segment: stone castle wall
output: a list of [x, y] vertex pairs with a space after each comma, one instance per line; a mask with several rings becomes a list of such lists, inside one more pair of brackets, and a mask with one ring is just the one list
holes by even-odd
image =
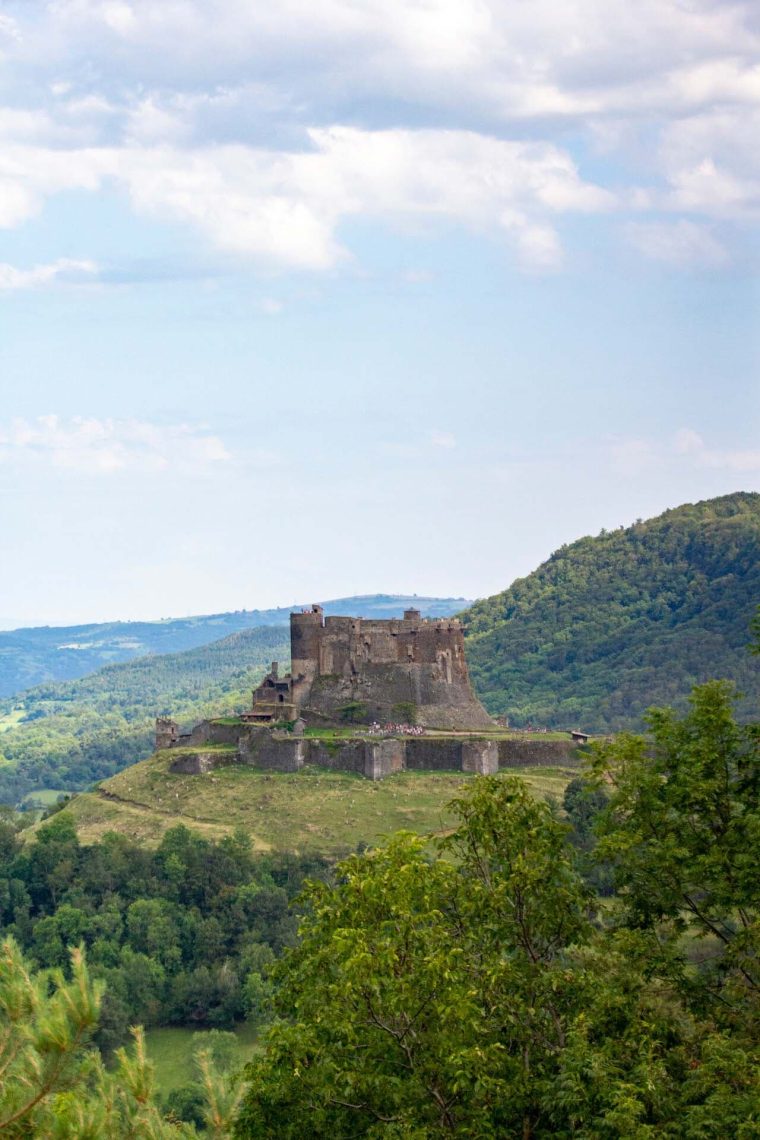
[[[460, 771], [486, 775], [496, 773], [499, 769], [527, 766], [573, 766], [580, 763], [582, 754], [572, 742], [550, 741], [493, 740], [476, 734], [458, 738], [394, 737], [376, 738], [366, 736], [327, 741], [317, 738], [305, 738], [254, 726], [237, 726], [234, 743], [230, 741], [230, 726], [207, 722], [196, 732], [198, 743], [178, 748], [171, 771], [198, 774], [235, 762], [268, 771], [295, 772], [307, 764], [333, 770], [352, 772], [375, 780], [402, 770], [423, 771]], [[213, 751], [210, 745], [227, 745], [229, 751]]]

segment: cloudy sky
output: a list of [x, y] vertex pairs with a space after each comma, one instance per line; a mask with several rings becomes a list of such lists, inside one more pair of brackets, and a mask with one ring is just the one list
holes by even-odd
[[480, 596], [502, 589], [564, 542], [692, 500], [760, 486], [760, 243], [760, 8], [751, 0], [277, 0], [0, 0], [0, 508], [5, 550], [0, 571], [0, 620], [4, 625], [161, 616], [275, 604], [378, 590]]

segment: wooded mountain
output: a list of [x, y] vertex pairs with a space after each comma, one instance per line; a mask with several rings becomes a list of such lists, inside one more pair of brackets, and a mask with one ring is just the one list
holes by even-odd
[[[0, 699], [44, 682], [79, 678], [103, 666], [151, 654], [176, 653], [210, 643], [230, 634], [263, 626], [288, 626], [290, 610], [300, 608], [296, 605], [265, 610], [249, 610], [148, 622], [117, 622], [61, 627], [36, 627], [0, 632]], [[450, 616], [468, 604], [466, 600], [378, 594], [336, 599], [321, 603], [326, 614], [349, 614], [370, 618], [400, 617], [407, 606], [414, 605], [425, 617]]]
[[133, 662], [106, 667], [84, 678], [38, 686], [24, 693], [14, 708], [14, 701], [0, 702], [0, 802], [13, 803], [30, 791], [45, 788], [80, 790], [148, 756], [153, 750], [155, 716], [168, 711], [187, 725], [250, 704], [250, 689], [273, 659], [288, 660], [290, 653], [288, 631], [280, 625], [239, 632], [208, 645], [180, 653], [145, 657]]
[[502, 593], [476, 603], [464, 615], [470, 669], [478, 695], [492, 714], [507, 714], [514, 726], [533, 724], [601, 731], [640, 728], [644, 711], [653, 704], [683, 707], [692, 685], [714, 677], [733, 679], [744, 694], [737, 711], [743, 719], [760, 716], [760, 661], [747, 653], [750, 621], [760, 601], [760, 494], [738, 493], [672, 509], [655, 518], [563, 546], [530, 575], [515, 582]]

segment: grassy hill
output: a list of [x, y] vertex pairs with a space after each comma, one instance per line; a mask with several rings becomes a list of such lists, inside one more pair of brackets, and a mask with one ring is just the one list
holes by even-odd
[[733, 679], [745, 694], [737, 710], [742, 717], [760, 718], [760, 661], [747, 653], [750, 620], [760, 601], [760, 494], [738, 493], [666, 511], [659, 517], [563, 546], [535, 571], [496, 596], [478, 602], [464, 613], [469, 664], [478, 694], [492, 714], [507, 714], [514, 725], [580, 726], [596, 732], [640, 727], [643, 712], [653, 704], [683, 705], [693, 684], [718, 676]]
[[[96, 792], [80, 794], [63, 811], [74, 819], [81, 843], [94, 843], [108, 831], [118, 831], [143, 844], [156, 845], [165, 831], [181, 822], [209, 838], [221, 838], [242, 826], [258, 851], [290, 851], [338, 856], [403, 828], [425, 835], [446, 829], [450, 823], [447, 805], [470, 776], [459, 772], [401, 772], [376, 783], [352, 774], [309, 768], [290, 774], [258, 771], [244, 766], [229, 766], [204, 775], [185, 775], [168, 772], [171, 756], [161, 752], [105, 781]], [[577, 773], [577, 768], [520, 768], [519, 772], [539, 794], [561, 796], [565, 786]]]
[[[149, 622], [117, 622], [59, 627], [36, 627], [0, 632], [0, 699], [45, 682], [79, 678], [106, 665], [122, 662], [146, 655], [175, 653], [205, 645], [231, 634], [264, 626], [288, 626], [290, 612], [298, 605], [265, 610], [246, 610]], [[343, 614], [379, 618], [400, 617], [405, 607], [413, 604], [426, 616], [450, 616], [467, 604], [465, 599], [444, 599], [399, 595], [377, 594], [330, 600], [322, 603], [327, 614]]]

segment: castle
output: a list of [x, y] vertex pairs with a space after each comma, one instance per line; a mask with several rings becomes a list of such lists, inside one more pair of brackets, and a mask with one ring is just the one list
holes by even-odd
[[[408, 608], [401, 619], [382, 620], [324, 616], [320, 605], [291, 615], [291, 672], [281, 676], [277, 662], [254, 691], [250, 710], [238, 716], [203, 722], [184, 735], [174, 720], [163, 716], [156, 721], [156, 749], [172, 751], [171, 771], [198, 774], [232, 763], [291, 773], [307, 764], [353, 772], [376, 780], [403, 769], [438, 769], [490, 774], [507, 764], [536, 762], [526, 753], [524, 759], [507, 751], [515, 745], [501, 734], [472, 691], [465, 658], [462, 625], [455, 619], [422, 619], [418, 610]], [[385, 730], [375, 731], [376, 722], [391, 722]], [[325, 733], [308, 732], [321, 727]]]
[[419, 610], [407, 609], [402, 619], [378, 620], [323, 615], [322, 607], [315, 605], [310, 610], [290, 614], [291, 673], [280, 678], [277, 662], [254, 693], [252, 709], [243, 718], [252, 723], [269, 724], [303, 718], [306, 723], [408, 721], [425, 728], [452, 729], [485, 729], [494, 725], [471, 689], [465, 656], [462, 625], [457, 619], [422, 619]]

